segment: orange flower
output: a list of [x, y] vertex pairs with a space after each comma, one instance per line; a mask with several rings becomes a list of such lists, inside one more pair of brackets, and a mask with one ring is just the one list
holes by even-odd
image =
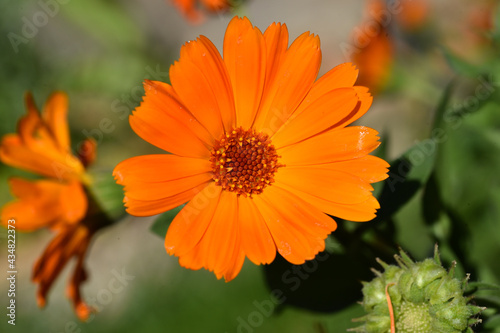
[[143, 139], [171, 153], [133, 157], [120, 163], [113, 172], [118, 183], [124, 186], [126, 211], [135, 216], [147, 216], [161, 213], [188, 202], [171, 224], [166, 235], [165, 246], [169, 254], [178, 256], [181, 265], [191, 269], [205, 268], [228, 281], [238, 274], [246, 256], [255, 264], [267, 264], [273, 261], [277, 251], [292, 264], [300, 264], [315, 257], [325, 246], [324, 239], [337, 228], [335, 221], [324, 213], [355, 221], [366, 221], [373, 218], [379, 205], [372, 193], [371, 183], [385, 179], [388, 165], [385, 161], [369, 155], [379, 144], [376, 130], [361, 126], [347, 126], [362, 116], [370, 107], [372, 99], [366, 87], [353, 86], [359, 72], [349, 63], [335, 67], [315, 82], [321, 62], [320, 40], [306, 31], [288, 47], [288, 31], [286, 25], [273, 23], [263, 34], [246, 18], [235, 17], [229, 24], [225, 35], [222, 58], [213, 44], [204, 35], [182, 46], [180, 60], [169, 69], [172, 85], [154, 81], [145, 81], [146, 94], [142, 103], [130, 117], [131, 128]]
[[360, 28], [355, 30], [352, 40], [355, 47], [351, 57], [352, 62], [360, 68], [360, 75], [358, 81], [359, 84], [369, 87], [373, 93], [378, 93], [385, 87], [389, 80], [393, 61], [393, 43], [390, 38], [388, 32], [388, 27], [383, 24], [385, 21], [382, 16], [383, 11], [387, 13], [385, 2], [380, 0], [373, 0], [368, 3], [369, 12], [372, 16], [363, 23]]
[[400, 5], [401, 11], [396, 17], [399, 25], [404, 29], [410, 31], [418, 30], [423, 26], [426, 21], [428, 17], [430, 6], [428, 0], [400, 0]]
[[[171, 0], [174, 6], [176, 6], [181, 13], [189, 20], [193, 23], [197, 23], [201, 22], [203, 18], [203, 14], [197, 7], [197, 1], [193, 0]], [[230, 0], [202, 0], [200, 1], [207, 10], [212, 13], [226, 11], [230, 8]]]
[[482, 44], [486, 44], [491, 41], [490, 35], [495, 25], [494, 24], [495, 15], [497, 12], [498, 2], [489, 0], [484, 2], [475, 3], [468, 13], [465, 24], [466, 28], [466, 33], [473, 43], [481, 45]]
[[88, 218], [92, 206], [84, 185], [90, 181], [85, 172], [85, 166], [91, 163], [95, 155], [95, 142], [88, 140], [83, 143], [84, 150], [79, 159], [71, 154], [69, 133], [66, 120], [67, 108], [67, 95], [58, 91], [50, 97], [41, 114], [37, 109], [31, 94], [26, 94], [27, 115], [20, 119], [17, 133], [5, 135], [0, 143], [0, 159], [3, 163], [40, 174], [49, 178], [38, 180], [27, 180], [20, 178], [12, 178], [9, 182], [10, 188], [16, 200], [5, 205], [1, 211], [1, 221], [4, 226], [9, 219], [14, 219], [17, 231], [32, 231], [46, 226], [59, 233], [49, 245], [34, 267], [33, 281], [39, 283], [38, 302], [40, 306], [44, 306], [48, 290], [67, 262], [74, 256], [79, 260], [68, 289], [69, 295], [73, 301], [76, 313], [83, 320], [87, 318], [91, 310], [80, 298], [79, 285], [85, 280], [83, 261], [90, 238], [97, 228], [91, 224]]

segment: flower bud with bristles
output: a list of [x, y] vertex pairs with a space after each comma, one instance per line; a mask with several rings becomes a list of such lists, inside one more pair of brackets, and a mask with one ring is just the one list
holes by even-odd
[[402, 250], [395, 257], [398, 266], [387, 264], [379, 259], [376, 260], [384, 269], [384, 273], [372, 269], [377, 275], [372, 281], [363, 283], [363, 300], [362, 305], [367, 314], [361, 318], [354, 320], [364, 324], [350, 330], [351, 332], [373, 333], [473, 333], [471, 326], [481, 322], [479, 318], [473, 318], [485, 309], [469, 304], [470, 298], [463, 295], [470, 275], [468, 275], [461, 281], [454, 277], [455, 261], [448, 271], [442, 267], [438, 250], [436, 245], [434, 259], [426, 259], [421, 262], [415, 262]]

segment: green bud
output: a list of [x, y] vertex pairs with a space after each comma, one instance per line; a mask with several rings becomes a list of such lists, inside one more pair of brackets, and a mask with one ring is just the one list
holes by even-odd
[[400, 333], [473, 333], [471, 326], [481, 321], [475, 316], [484, 309], [468, 304], [469, 298], [463, 296], [468, 277], [461, 281], [454, 277], [454, 263], [449, 272], [442, 267], [436, 245], [434, 259], [426, 259], [421, 262], [413, 262], [406, 253], [400, 250], [400, 254], [395, 256], [398, 266], [387, 264], [378, 259], [378, 261], [384, 269], [384, 273], [374, 270], [376, 277], [370, 282], [364, 282], [362, 291], [364, 296], [362, 305], [367, 315], [354, 321], [363, 322], [363, 325], [349, 331], [368, 333], [391, 333], [391, 317], [387, 297], [388, 293], [393, 309], [393, 316], [395, 332]]

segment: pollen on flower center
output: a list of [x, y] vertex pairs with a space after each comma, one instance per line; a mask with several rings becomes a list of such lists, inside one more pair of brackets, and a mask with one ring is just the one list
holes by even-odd
[[252, 129], [246, 130], [240, 127], [224, 134], [220, 139], [215, 142], [210, 159], [213, 171], [213, 178], [216, 184], [221, 186], [224, 190], [237, 193], [238, 195], [249, 196], [262, 193], [264, 188], [274, 182], [274, 175], [278, 168], [284, 166], [278, 163], [279, 157], [267, 134], [259, 133]]

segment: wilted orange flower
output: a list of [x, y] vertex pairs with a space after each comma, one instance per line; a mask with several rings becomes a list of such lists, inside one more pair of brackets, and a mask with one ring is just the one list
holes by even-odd
[[360, 75], [358, 80], [358, 84], [369, 87], [373, 93], [378, 93], [385, 87], [389, 80], [393, 61], [393, 43], [388, 34], [388, 26], [383, 24], [389, 21], [383, 19], [382, 13], [387, 13], [385, 2], [381, 0], [372, 0], [368, 2], [367, 11], [371, 16], [365, 20], [359, 28], [354, 31], [352, 39], [355, 47], [350, 60], [360, 69]]
[[37, 299], [40, 306], [44, 306], [47, 294], [52, 284], [68, 261], [74, 256], [77, 258], [77, 265], [68, 288], [68, 295], [72, 299], [77, 315], [83, 320], [87, 319], [91, 310], [81, 299], [79, 288], [85, 277], [83, 261], [90, 238], [97, 228], [91, 225], [87, 217], [91, 204], [84, 185], [88, 183], [89, 179], [85, 172], [85, 166], [91, 163], [95, 155], [95, 142], [88, 140], [83, 143], [79, 159], [71, 154], [69, 133], [66, 119], [67, 113], [67, 97], [63, 92], [52, 93], [41, 114], [35, 105], [32, 95], [28, 93], [25, 99], [28, 113], [19, 120], [17, 133], [5, 135], [0, 143], [0, 159], [3, 163], [48, 177], [40, 180], [28, 180], [16, 177], [9, 180], [9, 185], [12, 193], [17, 199], [5, 205], [1, 211], [1, 223], [6, 226], [8, 219], [14, 219], [16, 231], [31, 231], [44, 227], [49, 227], [58, 233], [34, 266], [33, 281], [39, 284]]
[[178, 256], [181, 266], [193, 269], [205, 268], [228, 281], [238, 274], [246, 256], [255, 264], [267, 264], [273, 261], [277, 251], [292, 264], [303, 264], [325, 248], [324, 239], [337, 228], [335, 221], [324, 213], [354, 221], [366, 221], [373, 218], [379, 205], [373, 196], [371, 183], [385, 179], [388, 165], [384, 160], [369, 155], [379, 144], [376, 130], [361, 126], [347, 126], [362, 116], [370, 107], [372, 98], [366, 87], [353, 86], [359, 72], [349, 63], [337, 66], [315, 82], [321, 63], [320, 39], [306, 31], [288, 47], [288, 31], [286, 25], [273, 23], [263, 34], [246, 18], [235, 17], [229, 24], [224, 38], [223, 59], [212, 43], [203, 35], [181, 47], [180, 60], [170, 67], [171, 85], [155, 81], [145, 81], [146, 94], [143, 101], [130, 117], [131, 128], [143, 139], [171, 153], [133, 157], [120, 163], [113, 172], [118, 183], [124, 185], [126, 210], [132, 215], [147, 216], [161, 213], [188, 202], [172, 222], [166, 235], [165, 246], [169, 254]]
[[203, 18], [202, 10], [201, 12], [197, 7], [200, 2], [208, 11], [213, 13], [218, 12], [227, 11], [230, 7], [230, 0], [202, 0], [198, 1], [194, 0], [171, 0], [172, 2], [185, 17], [194, 23], [199, 23]]

